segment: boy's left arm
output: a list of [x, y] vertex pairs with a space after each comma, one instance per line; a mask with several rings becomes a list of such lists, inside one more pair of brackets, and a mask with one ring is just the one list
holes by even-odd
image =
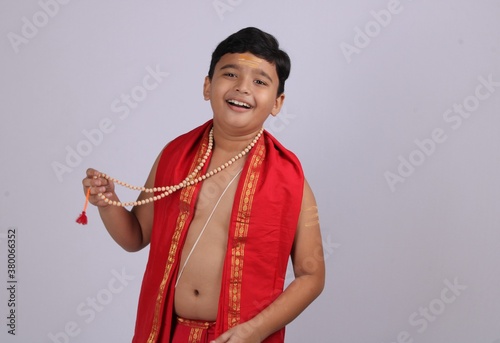
[[213, 343], [260, 343], [267, 337], [292, 321], [320, 294], [323, 289], [325, 280], [325, 271], [324, 258], [317, 206], [314, 196], [309, 184], [305, 180], [301, 211], [291, 256], [295, 275], [295, 279], [276, 300], [251, 320], [234, 327], [217, 338]]

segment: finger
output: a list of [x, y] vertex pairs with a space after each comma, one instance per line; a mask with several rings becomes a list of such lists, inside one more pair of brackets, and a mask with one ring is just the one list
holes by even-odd
[[92, 179], [91, 184], [94, 188], [95, 187], [99, 189], [98, 193], [110, 192], [114, 192], [115, 186], [114, 188], [114, 184], [112, 181], [102, 178]]
[[113, 186], [112, 181], [110, 181], [105, 178], [103, 178], [95, 175], [90, 177], [88, 176], [82, 180], [82, 184], [86, 187], [90, 187], [109, 186], [113, 189]]
[[91, 181], [98, 178], [100, 174], [97, 170], [90, 168], [86, 170], [86, 176], [82, 181], [82, 183], [84, 187], [95, 186], [95, 184]]
[[231, 336], [229, 332], [225, 331], [227, 332], [224, 333], [215, 340], [210, 342], [211, 343], [227, 343], [229, 340], [230, 336]]
[[[97, 195], [91, 195], [89, 198], [89, 202], [96, 206], [101, 207], [105, 207], [109, 205], [109, 203], [105, 202], [100, 196], [96, 194]], [[105, 197], [109, 199], [112, 198], [112, 193], [102, 193], [106, 196]]]
[[91, 185], [91, 179], [90, 179], [87, 177], [82, 180], [82, 184], [84, 187], [84, 192], [86, 187], [90, 187]]
[[100, 176], [100, 172], [92, 168], [88, 168], [86, 171], [87, 178], [88, 177], [90, 178], [94, 177], [98, 177]]
[[106, 193], [108, 191], [107, 187], [103, 186], [94, 186], [90, 187], [90, 194], [92, 195], [96, 195], [100, 193]]
[[89, 178], [87, 177], [82, 180], [82, 186], [83, 184], [84, 188], [86, 187], [94, 187], [99, 186], [103, 184], [105, 184], [101, 181], [97, 182], [95, 181], [99, 179]]

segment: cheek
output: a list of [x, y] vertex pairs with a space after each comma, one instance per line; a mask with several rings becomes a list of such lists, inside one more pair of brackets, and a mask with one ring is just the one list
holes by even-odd
[[215, 84], [211, 87], [211, 94], [216, 96], [223, 97], [227, 93], [230, 88], [229, 84], [226, 82], [219, 82]]
[[269, 111], [273, 109], [276, 103], [276, 99], [274, 96], [267, 94], [266, 95], [266, 96], [261, 99], [263, 105], [264, 103], [266, 107]]
[[222, 95], [220, 89], [220, 88], [215, 87], [211, 87], [211, 89], [209, 91], [210, 96], [212, 100], [213, 101], [218, 101]]

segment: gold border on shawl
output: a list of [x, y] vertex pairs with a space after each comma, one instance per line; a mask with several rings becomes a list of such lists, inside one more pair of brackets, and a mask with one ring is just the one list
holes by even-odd
[[233, 238], [236, 242], [232, 249], [230, 278], [229, 285], [229, 299], [228, 324], [229, 328], [236, 326], [240, 323], [240, 312], [241, 296], [245, 243], [240, 239], [247, 237], [251, 210], [256, 188], [260, 173], [260, 167], [265, 156], [265, 147], [262, 143], [255, 146], [255, 151], [249, 164], [249, 170], [246, 176], [240, 198], [236, 224]]
[[[161, 281], [156, 301], [151, 332], [147, 341], [149, 343], [153, 343], [157, 340], [160, 329], [160, 314], [162, 310], [162, 305], [165, 292], [165, 288], [175, 262], [175, 258], [179, 245], [179, 241], [181, 234], [185, 228], [186, 221], [189, 216], [189, 206], [181, 206], [181, 211], [177, 219], [176, 226], [172, 239], [162, 281]], [[190, 168], [190, 174], [198, 164], [200, 160], [207, 150], [208, 142], [208, 137], [205, 132], [203, 140]], [[181, 190], [180, 198], [180, 202], [191, 204], [196, 187], [196, 186], [189, 186]]]
[[202, 335], [203, 329], [201, 328], [191, 328], [188, 340], [188, 343], [197, 343], [201, 342]]

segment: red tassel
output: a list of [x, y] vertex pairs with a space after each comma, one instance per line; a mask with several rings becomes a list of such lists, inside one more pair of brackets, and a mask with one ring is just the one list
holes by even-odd
[[86, 215], [86, 211], [89, 199], [90, 193], [90, 187], [89, 187], [86, 194], [86, 198], [83, 211], [82, 212], [76, 220], [76, 222], [80, 224], [85, 225], [88, 223], [88, 219]]
[[87, 212], [83, 211], [82, 212], [78, 218], [77, 217], [76, 222], [80, 224], [85, 225], [88, 223], [88, 219], [87, 218], [86, 213]]

